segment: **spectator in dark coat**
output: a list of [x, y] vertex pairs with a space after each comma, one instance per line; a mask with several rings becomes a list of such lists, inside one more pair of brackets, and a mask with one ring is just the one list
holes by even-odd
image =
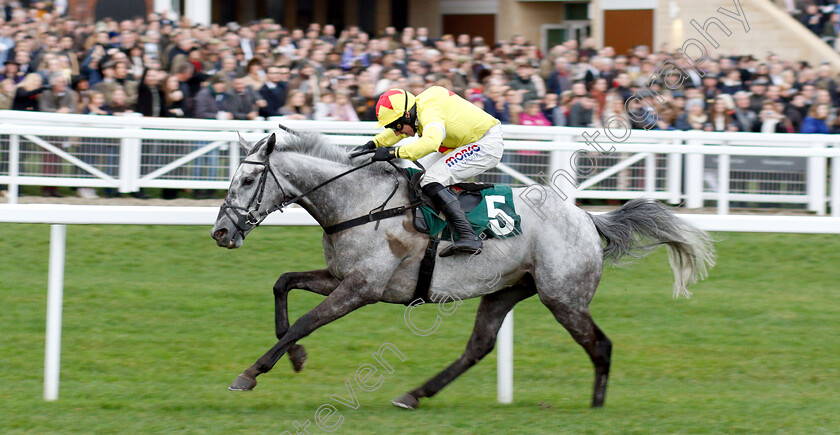
[[183, 117], [198, 117], [195, 113], [195, 98], [201, 90], [201, 82], [209, 78], [206, 74], [196, 74], [194, 65], [188, 62], [177, 66], [173, 75], [179, 80], [179, 89], [183, 95], [183, 100], [181, 107], [184, 113]]
[[137, 111], [147, 117], [165, 117], [169, 115], [166, 109], [166, 99], [162, 89], [161, 79], [162, 73], [159, 69], [145, 69], [138, 86], [138, 90]]
[[4, 74], [0, 75], [0, 81], [7, 78], [13, 80], [15, 84], [19, 83], [23, 79], [23, 75], [20, 69], [20, 65], [12, 60], [7, 60], [5, 63], [5, 70]]
[[587, 95], [579, 98], [578, 102], [573, 105], [570, 111], [567, 125], [570, 127], [588, 127], [592, 125], [593, 116], [595, 104], [593, 99]]
[[263, 86], [259, 89], [259, 93], [262, 99], [266, 102], [265, 106], [259, 109], [259, 115], [265, 117], [276, 116], [280, 116], [280, 109], [285, 105], [288, 92], [288, 81], [290, 77], [290, 69], [286, 66], [280, 66], [274, 65], [267, 68], [267, 80]]
[[226, 100], [232, 98], [230, 94], [226, 92], [227, 83], [225, 77], [220, 74], [212, 76], [209, 82], [209, 86], [202, 88], [195, 97], [195, 117], [205, 119], [232, 119], [233, 115], [224, 109], [230, 104]]
[[484, 96], [485, 94], [483, 109], [489, 114], [501, 122], [504, 121], [504, 101], [502, 88], [498, 85], [488, 85], [485, 90]]
[[572, 83], [567, 70], [568, 61], [564, 58], [557, 58], [554, 63], [554, 70], [549, 75], [546, 81], [546, 92], [560, 95], [563, 91], [570, 90]]
[[244, 76], [238, 76], [232, 80], [232, 85], [231, 98], [228, 99], [227, 110], [233, 115], [233, 119], [244, 120], [253, 120], [257, 118], [258, 114], [258, 106], [266, 106], [266, 100], [259, 98], [257, 94], [250, 87], [246, 85], [246, 81]]
[[740, 132], [752, 132], [757, 130], [758, 116], [751, 108], [751, 99], [748, 92], [743, 91], [734, 94], [735, 108], [732, 116], [733, 122]]
[[819, 7], [815, 4], [809, 4], [806, 8], [804, 13], [802, 14], [801, 19], [802, 24], [814, 33], [814, 34], [819, 35], [822, 33], [823, 27], [823, 19], [822, 15], [819, 11]]
[[805, 101], [805, 97], [800, 94], [795, 94], [792, 99], [785, 109], [784, 114], [790, 121], [795, 132], [799, 132], [801, 130], [802, 122], [808, 114], [809, 108]]
[[42, 88], [43, 80], [41, 75], [37, 73], [31, 73], [26, 75], [24, 79], [18, 84], [12, 106], [12, 110], [23, 110], [34, 111], [38, 110], [38, 95], [48, 88]]
[[164, 81], [163, 91], [166, 103], [166, 117], [173, 117], [182, 118], [186, 116], [186, 101], [184, 93], [180, 87], [181, 84], [177, 76], [173, 74], [167, 77]]
[[522, 61], [517, 64], [514, 78], [508, 83], [512, 90], [523, 91], [522, 97], [524, 101], [536, 100], [538, 97], [537, 88], [532, 78], [533, 72], [531, 65], [526, 62]]

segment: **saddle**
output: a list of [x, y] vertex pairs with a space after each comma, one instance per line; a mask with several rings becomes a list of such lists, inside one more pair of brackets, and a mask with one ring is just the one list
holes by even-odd
[[[431, 199], [426, 196], [419, 187], [419, 180], [423, 172], [412, 169], [403, 169], [407, 172], [407, 177], [410, 181], [409, 198], [410, 203], [414, 204], [416, 203], [421, 204], [412, 208], [413, 218], [412, 222], [415, 230], [424, 234], [430, 235], [431, 227], [426, 217], [429, 210], [434, 210]], [[483, 190], [495, 187], [495, 185], [488, 183], [459, 183], [449, 187], [453, 192], [460, 203], [465, 213], [469, 213], [475, 209], [483, 200], [483, 196], [480, 192]], [[423, 213], [423, 207], [427, 207], [427, 213]]]

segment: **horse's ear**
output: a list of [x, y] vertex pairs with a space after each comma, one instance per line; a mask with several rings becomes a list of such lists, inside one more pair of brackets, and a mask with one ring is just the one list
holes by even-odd
[[268, 137], [267, 141], [266, 150], [265, 154], [267, 155], [271, 154], [275, 147], [276, 141], [276, 137], [275, 133], [273, 133]]
[[240, 147], [242, 148], [246, 155], [250, 153], [253, 147], [253, 145], [244, 140], [239, 132], [237, 132]]

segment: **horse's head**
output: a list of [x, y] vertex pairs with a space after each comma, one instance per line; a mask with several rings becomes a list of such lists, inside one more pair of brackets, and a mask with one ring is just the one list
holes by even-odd
[[241, 246], [246, 235], [260, 224], [266, 216], [285, 199], [278, 179], [270, 164], [270, 158], [275, 148], [276, 136], [272, 133], [252, 146], [240, 137], [240, 144], [247, 154], [234, 175], [224, 202], [221, 207], [211, 234], [218, 246], [233, 249]]

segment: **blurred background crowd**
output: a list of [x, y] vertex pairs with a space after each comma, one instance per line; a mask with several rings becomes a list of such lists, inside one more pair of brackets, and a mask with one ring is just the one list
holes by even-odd
[[[339, 30], [330, 24], [312, 24], [302, 29], [287, 29], [270, 19], [241, 23], [192, 25], [185, 20], [176, 23], [157, 14], [126, 21], [103, 20], [89, 25], [65, 17], [48, 3], [33, 2], [27, 7], [7, 2], [0, 14], [0, 64], [0, 109], [107, 115], [233, 119], [284, 116], [296, 119], [374, 121], [377, 96], [390, 87], [404, 88], [416, 94], [433, 85], [446, 86], [507, 124], [598, 127], [612, 115], [623, 117], [636, 128], [726, 131], [827, 133], [840, 131], [838, 84], [830, 66], [785, 59], [771, 53], [764, 59], [740, 55], [707, 59], [695, 70], [679, 60], [683, 77], [665, 87], [655, 73], [664, 62], [675, 59], [674, 53], [641, 45], [621, 54], [609, 47], [596, 47], [592, 39], [567, 41], [544, 52], [520, 35], [490, 46], [482, 38], [464, 34], [431, 35], [426, 28], [386, 28], [378, 34], [368, 34], [355, 27]], [[642, 98], [629, 98], [637, 92]]]

